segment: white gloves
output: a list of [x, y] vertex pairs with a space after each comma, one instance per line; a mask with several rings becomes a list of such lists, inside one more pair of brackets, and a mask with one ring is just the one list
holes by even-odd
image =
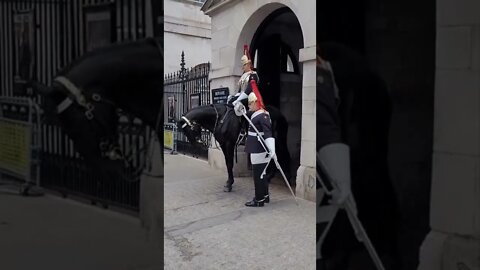
[[245, 106], [240, 102], [237, 102], [234, 106], [234, 110], [236, 115], [238, 116], [242, 116], [244, 112], [245, 114], [246, 112]]
[[333, 143], [325, 146], [320, 149], [317, 154], [317, 166], [320, 165], [322, 170], [332, 182], [334, 189], [332, 196], [332, 203], [337, 204], [343, 204], [351, 194], [350, 160], [349, 155], [349, 148], [347, 145], [340, 143]]
[[239, 103], [241, 103], [241, 100], [248, 98], [248, 95], [243, 92], [242, 92], [235, 101], [233, 101], [232, 105], [234, 105], [234, 106]]
[[272, 158], [274, 157], [276, 153], [275, 152], [275, 139], [272, 137], [268, 138], [265, 141], [267, 145], [266, 145], [268, 149], [269, 153]]

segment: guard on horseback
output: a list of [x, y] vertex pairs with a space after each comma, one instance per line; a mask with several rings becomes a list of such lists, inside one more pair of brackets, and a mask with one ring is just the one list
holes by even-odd
[[[265, 170], [269, 161], [275, 154], [275, 140], [272, 134], [272, 127], [270, 117], [264, 106], [261, 96], [257, 89], [253, 87], [253, 91], [248, 96], [248, 103], [249, 111], [253, 113], [250, 117], [252, 123], [259, 132], [259, 135], [252, 126], [249, 127], [248, 134], [246, 142], [245, 151], [250, 154], [250, 159], [252, 166], [255, 190], [255, 197], [244, 205], [251, 207], [260, 207], [264, 206], [264, 203], [269, 203], [268, 180], [265, 176]], [[262, 141], [257, 136], [263, 136], [266, 145], [262, 145]]]
[[238, 92], [234, 96], [230, 96], [227, 103], [236, 106], [240, 101], [246, 108], [247, 104], [247, 100], [248, 96], [252, 91], [252, 82], [258, 85], [259, 78], [257, 73], [253, 69], [253, 64], [250, 57], [247, 45], [244, 45], [244, 54], [241, 58], [242, 69], [244, 73], [242, 75], [238, 82]]

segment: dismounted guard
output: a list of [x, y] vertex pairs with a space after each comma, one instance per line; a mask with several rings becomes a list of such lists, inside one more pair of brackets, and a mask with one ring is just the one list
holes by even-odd
[[248, 103], [249, 111], [254, 113], [251, 116], [251, 121], [263, 137], [267, 145], [263, 145], [256, 132], [252, 127], [249, 127], [245, 148], [245, 152], [250, 153], [250, 160], [252, 164], [255, 192], [255, 197], [244, 205], [251, 207], [261, 207], [270, 201], [268, 189], [268, 180], [264, 173], [269, 161], [275, 154], [275, 139], [273, 138], [271, 120], [269, 115], [265, 108], [261, 97], [257, 89], [255, 88], [248, 96]]

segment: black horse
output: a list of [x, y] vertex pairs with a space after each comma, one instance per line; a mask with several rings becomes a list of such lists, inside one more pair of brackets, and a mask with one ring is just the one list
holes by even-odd
[[48, 86], [36, 81], [30, 82], [33, 89], [44, 97], [44, 102], [47, 113], [54, 114], [62, 127], [73, 141], [77, 151], [100, 172], [105, 172], [111, 174], [118, 174], [126, 165], [124, 157], [117, 146], [118, 138], [118, 109], [140, 119], [154, 130], [161, 142], [163, 139], [161, 122], [163, 118], [163, 62], [162, 41], [157, 39], [150, 38], [143, 40], [114, 44], [85, 54], [58, 73], [52, 85]]
[[[227, 168], [228, 177], [223, 191], [230, 192], [234, 181], [233, 173], [234, 157], [234, 152], [242, 127], [246, 125], [246, 120], [242, 117], [236, 116], [232, 106], [227, 104], [212, 104], [194, 108], [183, 115], [177, 122], [177, 126], [186, 136], [191, 143], [198, 146], [201, 141], [200, 139], [202, 128], [210, 131], [218, 142], [224, 155]], [[266, 109], [269, 113], [272, 120], [272, 126], [273, 134], [276, 140], [276, 152], [281, 166], [284, 171], [287, 178], [290, 182], [291, 175], [290, 170], [290, 157], [286, 144], [288, 128], [288, 124], [285, 117], [281, 114], [279, 110], [271, 106], [266, 106]], [[269, 165], [267, 179], [271, 178], [275, 172], [275, 168], [273, 162]]]

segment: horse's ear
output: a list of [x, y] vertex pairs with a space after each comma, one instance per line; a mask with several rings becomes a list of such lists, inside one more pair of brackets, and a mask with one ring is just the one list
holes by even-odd
[[53, 88], [46, 85], [40, 82], [32, 80], [28, 82], [28, 86], [30, 86], [34, 92], [43, 96], [48, 96], [52, 94], [53, 94], [54, 90]]
[[174, 124], [178, 127], [176, 128], [181, 128], [182, 123], [182, 119], [173, 119]]

